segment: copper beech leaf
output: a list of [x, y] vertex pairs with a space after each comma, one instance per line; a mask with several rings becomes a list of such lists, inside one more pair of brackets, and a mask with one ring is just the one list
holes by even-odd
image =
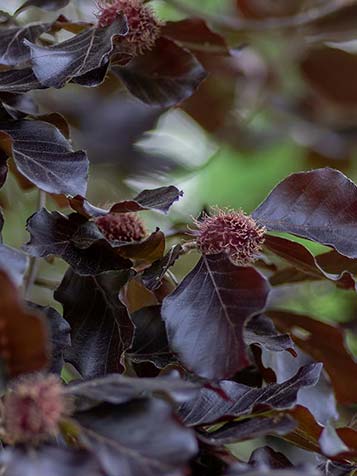
[[127, 88], [129, 92], [145, 103], [155, 106], [168, 107], [176, 105], [182, 102], [193, 94], [206, 77], [206, 72], [202, 66], [198, 61], [189, 51], [182, 48], [172, 41], [161, 36], [157, 41], [155, 47], [150, 51], [133, 59], [125, 66], [116, 66], [112, 67], [113, 73], [119, 77]]
[[186, 466], [198, 450], [196, 439], [193, 431], [182, 426], [173, 413], [170, 405], [163, 401], [155, 399], [140, 399], [117, 405], [103, 404], [91, 410], [77, 413], [75, 417], [81, 426], [81, 444], [93, 452], [103, 468], [105, 474], [109, 476], [115, 476], [122, 474], [129, 476], [169, 476], [173, 475], [182, 476], [186, 473]]
[[102, 235], [95, 236], [91, 235], [91, 239], [88, 244], [88, 235], [85, 236], [86, 242], [86, 246], [80, 246], [79, 238], [81, 233], [84, 235], [85, 229], [94, 225], [97, 231], [97, 227], [80, 215], [74, 214], [67, 216], [59, 212], [50, 212], [45, 209], [41, 209], [29, 218], [27, 224], [27, 229], [31, 236], [30, 241], [24, 246], [24, 250], [34, 257], [45, 257], [51, 255], [60, 257], [70, 265], [76, 273], [83, 275], [95, 275], [106, 271], [123, 269], [131, 267], [131, 261], [120, 256], [109, 244]]
[[176, 261], [183, 253], [183, 249], [181, 245], [177, 244], [170, 249], [165, 256], [160, 259], [156, 260], [143, 274], [142, 279], [144, 284], [149, 290], [153, 291], [159, 288], [166, 273], [170, 267], [174, 265]]
[[8, 155], [12, 155], [19, 172], [40, 189], [53, 194], [77, 195], [78, 192], [85, 195], [87, 186], [88, 160], [85, 152], [81, 151], [74, 152], [69, 142], [56, 127], [46, 122], [34, 120], [21, 120], [12, 122], [0, 122], [0, 146]]
[[[328, 324], [317, 320], [307, 316], [290, 312], [272, 310], [267, 313], [273, 320], [277, 327], [284, 332], [290, 332], [292, 338], [297, 345], [305, 352], [315, 359], [324, 363], [324, 367], [330, 378], [336, 398], [340, 404], [354, 404], [357, 400], [357, 387], [351, 384], [351, 379], [357, 379], [357, 363], [346, 348], [344, 331], [336, 325]], [[299, 329], [304, 331], [308, 335], [304, 336], [299, 333]]]
[[[296, 346], [296, 355], [292, 356], [286, 353], [273, 353], [263, 349], [260, 357], [258, 352], [254, 348], [256, 361], [262, 375], [265, 381], [273, 383], [281, 383], [291, 378], [298, 372], [301, 367], [314, 363], [313, 359]], [[317, 420], [323, 424], [338, 418], [338, 414], [336, 402], [332, 387], [329, 379], [325, 372], [321, 372], [319, 380], [315, 385], [301, 389], [298, 394], [296, 403], [308, 408]]]
[[[327, 279], [333, 281], [340, 287], [347, 289], [356, 289], [356, 284], [351, 272], [347, 271], [348, 268], [335, 269], [335, 272], [328, 272], [323, 266], [319, 264], [319, 256], [315, 257], [306, 247], [301, 244], [282, 237], [267, 235], [264, 245], [266, 249], [278, 256], [295, 268], [288, 268], [289, 273], [284, 269], [286, 280], [282, 278], [283, 274], [279, 272], [271, 278], [271, 284], [281, 284], [286, 282], [290, 279], [294, 281], [300, 279], [309, 279], [309, 277], [314, 280]], [[337, 253], [335, 253], [341, 259], [345, 258]], [[277, 274], [281, 281], [277, 282]], [[300, 277], [301, 273], [306, 276]]]
[[138, 363], [143, 362], [152, 362], [157, 368], [163, 368], [175, 360], [169, 347], [164, 323], [161, 318], [161, 307], [157, 305], [145, 307], [131, 314], [131, 318], [135, 327], [133, 342], [132, 346], [127, 354], [131, 361]]
[[126, 308], [119, 298], [119, 291], [132, 274], [129, 270], [121, 271], [113, 271], [93, 276], [78, 276], [70, 268], [66, 273], [60, 286], [55, 292], [55, 299], [63, 305], [64, 317], [69, 323], [71, 327], [71, 337], [72, 345], [65, 353], [65, 361], [69, 362], [85, 377], [95, 377], [114, 372], [121, 372], [124, 368], [122, 363], [123, 353], [131, 346], [134, 329]]
[[186, 18], [179, 21], [168, 21], [162, 26], [161, 31], [162, 36], [169, 38], [179, 43], [183, 46], [189, 49], [207, 52], [211, 54], [228, 55], [229, 51], [227, 44], [224, 37], [210, 29], [205, 21], [199, 18]]
[[[333, 432], [326, 432], [326, 427], [318, 423], [308, 409], [300, 405], [286, 412], [297, 422], [297, 426], [293, 431], [286, 435], [284, 435], [284, 439], [297, 446], [307, 450], [330, 456], [332, 460], [345, 462], [350, 461], [357, 461], [357, 431], [350, 427], [339, 427]], [[337, 448], [337, 444], [345, 449], [333, 455], [326, 454], [326, 450], [333, 448]]]
[[294, 406], [296, 402], [298, 391], [302, 388], [315, 385], [319, 378], [323, 364], [314, 363], [309, 365], [301, 367], [295, 376], [279, 384], [270, 384], [263, 388], [257, 388], [251, 387], [232, 381], [223, 381], [219, 384], [225, 398], [215, 390], [207, 388], [202, 388], [198, 396], [194, 400], [184, 403], [179, 409], [179, 414], [187, 426], [201, 426], [216, 423], [214, 422], [223, 421], [259, 413], [259, 409], [270, 409], [281, 410], [290, 408]]
[[36, 89], [43, 89], [43, 86], [39, 82], [35, 76], [33, 72], [32, 68], [26, 68], [22, 69], [16, 69], [5, 71], [0, 71], [0, 92], [17, 93], [24, 93]]
[[291, 338], [288, 334], [282, 334], [278, 332], [270, 318], [263, 314], [254, 316], [247, 321], [244, 331], [244, 340], [247, 345], [251, 344], [255, 344], [261, 347], [274, 352], [278, 352], [286, 350], [290, 352], [292, 355], [296, 355], [294, 348], [294, 344]]
[[343, 49], [324, 46], [308, 50], [302, 59], [300, 66], [304, 77], [317, 92], [331, 101], [346, 107], [351, 107], [357, 105], [357, 96], [355, 86], [353, 79], [357, 72], [357, 58], [355, 54], [341, 50]]
[[16, 10], [15, 15], [17, 15], [26, 9], [32, 7], [36, 7], [49, 11], [54, 11], [63, 8], [69, 4], [71, 0], [27, 0]]
[[278, 452], [267, 446], [264, 446], [253, 451], [247, 463], [246, 464], [238, 463], [232, 466], [229, 471], [225, 476], [236, 476], [240, 475], [245, 476], [257, 476], [263, 474], [266, 476], [321, 476], [321, 472], [311, 464], [299, 464], [295, 466], [287, 459], [285, 455], [280, 452]]
[[[29, 115], [37, 115], [39, 112], [39, 108], [34, 99], [31, 95], [27, 94], [0, 93], [0, 99], [2, 108], [6, 111], [8, 117], [4, 117], [4, 119], [21, 119]], [[56, 116], [56, 112], [52, 115]]]
[[19, 27], [5, 28], [0, 30], [0, 65], [15, 66], [19, 67], [22, 64], [27, 62], [31, 57], [29, 49], [25, 46], [24, 41], [26, 39], [33, 42], [43, 33], [49, 30], [51, 23], [40, 23], [38, 24], [28, 25]]
[[245, 324], [247, 319], [255, 314], [259, 313], [264, 309], [270, 288], [266, 278], [253, 268], [247, 267], [240, 267], [233, 265], [225, 255], [203, 256], [196, 266], [171, 295], [164, 299], [162, 309], [162, 316], [165, 322], [170, 346], [181, 362], [189, 369], [201, 376], [210, 379], [221, 379], [229, 377], [239, 370], [247, 366], [248, 362], [243, 334]]
[[279, 414], [281, 415], [270, 416], [261, 416], [257, 415], [253, 418], [242, 419], [236, 422], [230, 422], [219, 429], [212, 432], [203, 433], [201, 437], [207, 443], [218, 446], [231, 444], [251, 439], [259, 438], [270, 435], [284, 435], [292, 431], [297, 426], [293, 419], [289, 415]]
[[48, 445], [41, 445], [34, 451], [33, 447], [7, 446], [6, 450], [1, 452], [0, 457], [0, 462], [5, 468], [5, 476], [31, 476], [35, 474], [37, 476], [67, 476], [72, 473], [78, 476], [103, 476], [102, 469], [94, 455], [83, 449], [78, 449]]
[[81, 382], [75, 382], [66, 388], [65, 393], [72, 396], [88, 398], [97, 402], [103, 402], [115, 404], [125, 403], [136, 398], [154, 394], [160, 396], [164, 395], [178, 402], [190, 400], [196, 396], [200, 388], [199, 384], [181, 380], [176, 372], [172, 375], [160, 376], [156, 378], [139, 378], [131, 377], [115, 374], [106, 375], [106, 376]]
[[28, 41], [24, 41], [31, 50], [32, 65], [34, 73], [38, 80], [43, 86], [48, 87], [60, 88], [73, 79], [83, 85], [92, 86], [96, 86], [103, 81], [108, 69], [110, 55], [113, 50], [113, 40], [115, 36], [125, 36], [128, 31], [127, 24], [125, 18], [121, 15], [109, 26], [105, 28], [92, 27], [78, 34], [63, 42], [50, 47], [42, 47]]
[[[152, 305], [154, 306], [145, 307], [131, 314], [131, 318], [135, 326], [134, 338], [132, 347], [127, 355], [134, 362], [141, 362], [150, 361], [160, 369], [175, 361], [175, 357], [170, 350], [168, 344], [166, 331], [164, 323], [161, 317], [161, 309], [159, 305]], [[247, 321], [244, 331], [244, 340], [247, 345], [254, 344], [272, 351], [277, 352], [288, 350], [291, 354], [295, 355], [294, 344], [289, 335], [285, 334], [280, 334], [276, 329], [271, 319], [264, 315], [257, 315]]]
[[0, 356], [4, 363], [7, 375], [10, 377], [16, 377], [22, 374], [39, 371], [45, 369], [49, 363], [49, 355], [48, 330], [43, 317], [40, 313], [28, 310], [20, 298], [17, 289], [11, 280], [5, 272], [0, 271]]
[[277, 185], [259, 207], [253, 213], [254, 218], [271, 231], [288, 232], [332, 247], [344, 256], [357, 259], [357, 187], [352, 181], [339, 171], [329, 168], [324, 168], [311, 171], [292, 174]]
[[144, 190], [132, 199], [115, 203], [107, 210], [96, 207], [90, 204], [84, 197], [77, 195], [69, 200], [69, 202], [72, 208], [79, 213], [88, 218], [93, 218], [103, 216], [109, 213], [122, 213], [137, 212], [147, 210], [155, 210], [163, 213], [167, 213], [173, 204], [183, 196], [183, 192], [178, 189], [174, 186], [166, 186], [153, 189]]
[[71, 344], [70, 333], [71, 329], [67, 321], [54, 309], [50, 307], [45, 307], [31, 302], [27, 302], [30, 308], [39, 311], [45, 317], [50, 336], [49, 338], [51, 346], [51, 358], [49, 368], [49, 372], [60, 375], [64, 365], [64, 352]]
[[282, 453], [274, 450], [268, 446], [264, 446], [256, 449], [252, 453], [249, 459], [248, 463], [250, 466], [257, 467], [264, 465], [270, 468], [276, 468], [276, 469], [293, 467], [293, 465], [286, 456]]

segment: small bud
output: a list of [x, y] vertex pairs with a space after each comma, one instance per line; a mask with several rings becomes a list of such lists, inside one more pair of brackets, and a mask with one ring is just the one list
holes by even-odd
[[146, 237], [147, 233], [144, 225], [142, 221], [136, 213], [108, 213], [110, 214], [97, 218], [95, 221], [98, 227], [108, 241], [118, 241], [127, 242], [140, 241]]
[[66, 403], [63, 395], [61, 381], [54, 375], [31, 374], [17, 380], [7, 392], [4, 399], [3, 415], [5, 435], [5, 441], [12, 444], [19, 443], [28, 443], [37, 444], [38, 442], [46, 440], [54, 436], [58, 433], [58, 425], [60, 420], [67, 412]]
[[247, 265], [255, 261], [258, 257], [264, 241], [265, 228], [258, 225], [252, 217], [247, 215], [242, 211], [218, 210], [214, 216], [205, 216], [202, 221], [194, 221], [198, 229], [195, 233], [197, 245], [201, 252], [206, 255], [210, 255], [225, 252], [233, 263], [237, 265]]
[[124, 38], [120, 40], [120, 51], [131, 56], [136, 56], [141, 54], [148, 50], [152, 49], [160, 34], [161, 22], [155, 16], [151, 7], [144, 5], [143, 0], [99, 0], [98, 6], [99, 12], [97, 15], [99, 27], [107, 27], [113, 23], [119, 14], [124, 14], [127, 19], [129, 32]]

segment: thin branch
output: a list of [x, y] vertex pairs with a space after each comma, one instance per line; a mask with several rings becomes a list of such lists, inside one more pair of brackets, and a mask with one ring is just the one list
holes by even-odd
[[[40, 263], [40, 259], [37, 257], [31, 257], [30, 260], [28, 272], [25, 280], [24, 289], [25, 293], [25, 297], [28, 298], [31, 292], [33, 284], [35, 283], [36, 279], [39, 269]], [[46, 206], [46, 192], [39, 190], [38, 203], [38, 207], [37, 205], [38, 210]]]
[[216, 16], [204, 13], [196, 9], [182, 3], [182, 0], [164, 0], [178, 10], [188, 15], [203, 18], [215, 26], [222, 29], [238, 32], [245, 31], [264, 31], [284, 29], [294, 28], [306, 26], [318, 20], [321, 20], [338, 11], [345, 7], [357, 4], [357, 0], [331, 0], [318, 7], [312, 8], [289, 17], [276, 17], [259, 20], [255, 20], [243, 18], [234, 18], [226, 16]]

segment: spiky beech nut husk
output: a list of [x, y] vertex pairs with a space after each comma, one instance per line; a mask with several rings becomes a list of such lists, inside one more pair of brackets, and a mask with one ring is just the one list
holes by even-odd
[[30, 374], [16, 380], [8, 390], [4, 398], [3, 415], [2, 415], [4, 427], [5, 441], [12, 444], [19, 443], [28, 443], [35, 444], [49, 439], [58, 433], [58, 425], [62, 417], [68, 414], [68, 404], [64, 397], [60, 380], [56, 375]]
[[95, 221], [98, 227], [105, 237], [110, 241], [118, 241], [127, 242], [140, 241], [146, 237], [147, 233], [144, 224], [140, 218], [136, 213], [110, 213], [106, 215], [98, 218]]
[[97, 15], [99, 27], [105, 27], [111, 25], [120, 14], [124, 14], [127, 19], [129, 32], [124, 38], [120, 40], [120, 51], [128, 54], [132, 56], [136, 56], [143, 53], [148, 50], [152, 49], [159, 37], [162, 24], [156, 17], [151, 7], [144, 4], [143, 0], [99, 0], [98, 5], [99, 11]]
[[247, 265], [255, 261], [258, 257], [264, 242], [265, 227], [259, 226], [253, 218], [242, 211], [224, 210], [216, 209], [213, 216], [205, 215], [201, 221], [195, 221], [198, 230], [195, 232], [197, 245], [202, 254], [209, 255], [225, 252], [233, 263], [237, 265]]

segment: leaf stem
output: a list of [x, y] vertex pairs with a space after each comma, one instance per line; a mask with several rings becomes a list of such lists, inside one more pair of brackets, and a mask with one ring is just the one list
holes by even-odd
[[[40, 258], [36, 257], [31, 257], [30, 260], [29, 267], [27, 275], [25, 282], [24, 289], [25, 298], [29, 298], [32, 288], [36, 280], [37, 275], [39, 270], [40, 262]], [[45, 207], [46, 203], [46, 192], [39, 190], [38, 200], [38, 204], [37, 209], [39, 210], [44, 207]]]

